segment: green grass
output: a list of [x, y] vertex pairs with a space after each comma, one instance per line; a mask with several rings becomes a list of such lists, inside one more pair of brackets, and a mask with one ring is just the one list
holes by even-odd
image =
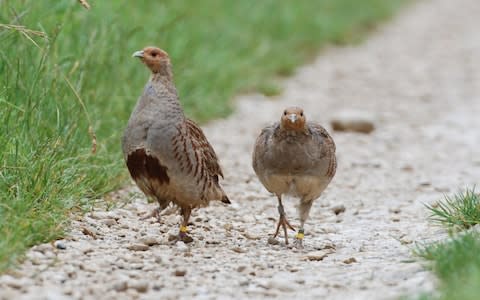
[[[0, 0], [0, 24], [22, 25], [29, 29], [44, 32], [45, 36], [19, 28], [0, 26], [0, 118], [3, 122], [0, 131], [0, 272], [20, 259], [27, 248], [38, 243], [61, 237], [72, 209], [85, 209], [85, 205], [123, 183], [127, 177], [120, 152], [120, 137], [129, 115], [148, 77], [147, 70], [131, 54], [147, 45], [157, 45], [167, 50], [172, 58], [177, 86], [187, 114], [199, 122], [225, 116], [231, 112], [230, 101], [235, 94], [257, 89], [273, 96], [281, 91], [273, 82], [276, 77], [292, 74], [295, 67], [306, 62], [326, 43], [346, 43], [358, 41], [364, 33], [392, 14], [406, 0], [305, 0], [223, 1], [217, 0], [195, 1], [91, 1], [92, 9], [88, 12], [74, 0], [41, 1], [33, 0]], [[94, 140], [98, 145], [95, 155], [91, 150]]]
[[460, 192], [454, 195], [453, 197], [445, 196], [445, 199], [434, 206], [426, 206], [431, 212], [431, 219], [436, 222], [438, 222], [447, 226], [462, 229], [467, 229], [475, 225], [480, 223], [480, 195], [476, 193], [474, 189], [468, 190], [468, 189], [464, 192]]
[[[454, 299], [472, 300], [480, 298], [480, 231], [471, 230], [466, 232], [462, 232], [450, 231], [452, 235], [451, 239], [446, 241], [440, 242], [418, 247], [416, 254], [430, 261], [433, 270], [440, 280], [440, 296], [422, 296], [422, 299], [443, 299], [447, 300]], [[432, 219], [444, 225], [449, 229], [468, 229], [475, 225], [480, 223], [480, 196], [475, 193], [474, 189], [468, 189], [464, 192], [458, 193], [452, 197], [445, 197], [445, 200], [439, 203], [438, 207], [428, 207], [432, 213]]]

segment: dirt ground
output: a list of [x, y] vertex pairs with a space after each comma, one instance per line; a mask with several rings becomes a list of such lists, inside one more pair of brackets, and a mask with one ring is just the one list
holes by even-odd
[[[411, 5], [359, 46], [325, 49], [314, 62], [299, 69], [293, 77], [282, 82], [283, 94], [268, 99], [260, 95], [245, 95], [236, 100], [237, 112], [227, 119], [215, 121], [204, 127], [206, 134], [218, 153], [226, 176], [223, 184], [233, 204], [228, 207], [218, 202], [193, 214], [190, 229], [195, 241], [191, 244], [169, 244], [168, 234], [177, 232], [180, 217], [165, 212], [160, 225], [152, 220], [138, 220], [141, 214], [154, 208], [135, 187], [118, 192], [114, 199], [119, 206], [109, 212], [101, 209], [74, 220], [68, 237], [54, 246], [47, 244], [37, 246], [28, 251], [28, 259], [14, 272], [0, 277], [0, 299], [253, 299], [264, 298], [287, 299], [392, 299], [435, 289], [435, 279], [413, 255], [414, 245], [446, 237], [444, 230], [428, 221], [428, 211], [423, 204], [431, 204], [448, 194], [479, 182], [480, 174], [480, 2], [476, 0], [424, 0]], [[278, 215], [275, 197], [267, 192], [254, 175], [251, 164], [253, 142], [263, 126], [277, 120], [285, 107], [291, 105], [303, 106], [308, 119], [318, 121], [332, 133], [337, 145], [338, 165], [337, 174], [323, 195], [315, 202], [306, 226], [305, 250], [287, 248], [281, 239], [279, 245], [267, 245], [268, 236], [273, 233]], [[335, 132], [330, 129], [330, 121], [343, 113], [352, 111], [356, 116], [369, 119], [376, 128], [371, 134]], [[293, 224], [297, 226], [296, 199], [286, 199], [286, 210]], [[343, 205], [346, 211], [334, 214]]]

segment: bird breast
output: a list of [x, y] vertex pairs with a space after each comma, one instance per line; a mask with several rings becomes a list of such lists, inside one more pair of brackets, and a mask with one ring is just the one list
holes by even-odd
[[312, 147], [311, 140], [302, 140], [302, 141], [286, 139], [278, 142], [274, 147], [270, 147], [266, 154], [265, 161], [267, 169], [269, 169], [273, 172], [287, 175], [288, 174], [294, 175], [295, 174], [304, 174], [308, 173], [313, 169], [314, 169], [318, 159], [317, 151], [316, 147]]

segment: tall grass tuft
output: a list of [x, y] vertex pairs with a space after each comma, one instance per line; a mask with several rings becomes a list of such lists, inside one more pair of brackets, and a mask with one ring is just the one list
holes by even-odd
[[431, 219], [445, 226], [450, 230], [451, 238], [442, 242], [433, 243], [428, 245], [418, 246], [415, 252], [417, 255], [431, 262], [431, 267], [440, 280], [439, 293], [437, 296], [427, 295], [423, 295], [421, 299], [443, 299], [448, 300], [453, 299], [476, 300], [480, 294], [480, 255], [480, 231], [478, 227], [480, 223], [480, 196], [476, 193], [474, 188], [456, 193], [453, 197], [447, 196], [435, 206], [426, 206], [431, 212]]
[[443, 201], [438, 202], [435, 206], [427, 205], [427, 207], [431, 212], [431, 220], [453, 227], [457, 227], [461, 229], [467, 229], [475, 225], [480, 223], [480, 195], [476, 193], [474, 188], [470, 189], [466, 189], [465, 192], [459, 192], [452, 197], [450, 196], [445, 196]]
[[472, 300], [476, 300], [480, 294], [480, 259], [479, 253], [480, 249], [480, 237], [478, 232], [469, 232], [458, 236], [448, 241], [432, 244], [424, 247], [420, 247], [416, 250], [416, 254], [432, 262], [432, 266], [433, 270], [440, 280], [440, 295], [437, 297], [429, 297], [433, 299], [443, 299], [448, 300], [452, 299]]

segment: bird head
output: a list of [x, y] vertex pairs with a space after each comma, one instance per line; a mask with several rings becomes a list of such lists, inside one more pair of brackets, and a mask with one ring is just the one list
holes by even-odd
[[157, 73], [161, 72], [163, 68], [169, 67], [170, 61], [168, 54], [163, 50], [159, 48], [153, 47], [145, 47], [143, 50], [137, 51], [133, 53], [132, 57], [138, 57], [153, 73]]
[[296, 107], [289, 107], [285, 109], [281, 118], [281, 126], [286, 129], [293, 130], [303, 130], [305, 129], [306, 119], [302, 108]]

